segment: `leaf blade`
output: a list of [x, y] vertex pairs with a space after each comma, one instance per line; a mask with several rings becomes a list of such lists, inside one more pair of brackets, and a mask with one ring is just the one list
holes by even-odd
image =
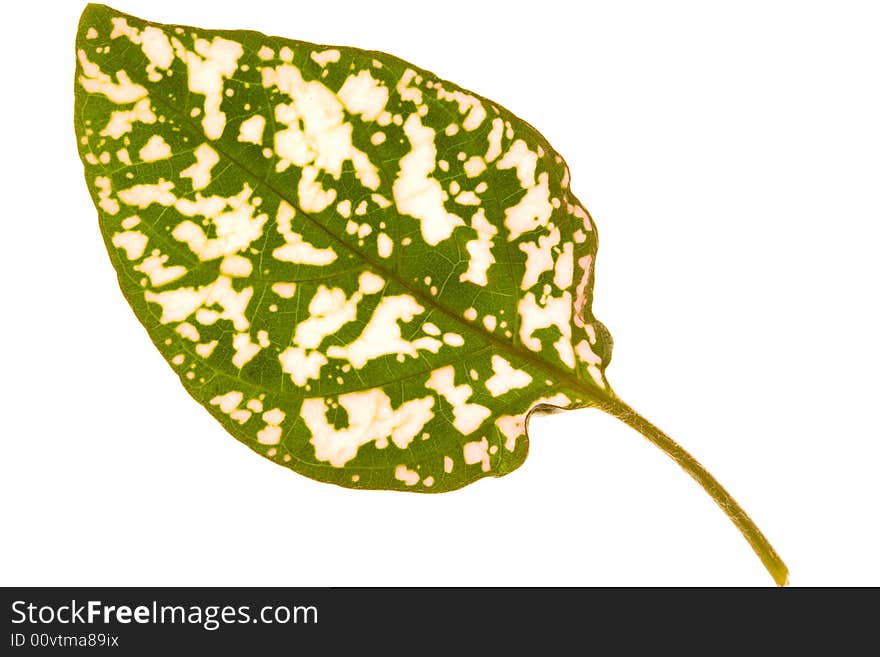
[[[531, 127], [496, 104], [387, 54], [276, 39], [251, 32], [213, 31], [151, 23], [91, 4], [84, 13], [79, 32], [76, 107], [81, 151], [107, 246], [126, 298], [189, 392], [233, 434], [258, 452], [313, 478], [349, 486], [439, 492], [516, 469], [526, 457], [526, 416], [541, 402], [570, 407], [589, 404], [584, 388], [609, 393], [603, 370], [610, 356], [610, 338], [590, 312], [596, 229], [568, 188], [564, 162]], [[324, 98], [324, 113], [333, 115], [335, 96], [344, 120], [316, 130], [324, 118], [308, 101]], [[103, 73], [121, 44], [127, 68]]]

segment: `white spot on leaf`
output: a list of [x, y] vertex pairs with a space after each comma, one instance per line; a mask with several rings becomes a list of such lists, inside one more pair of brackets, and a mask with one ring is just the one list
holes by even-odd
[[128, 260], [137, 260], [142, 256], [146, 247], [148, 240], [147, 236], [139, 231], [116, 232], [112, 237], [112, 243], [115, 247], [124, 249]]
[[528, 290], [537, 283], [541, 273], [552, 270], [554, 265], [553, 254], [553, 247], [559, 244], [561, 237], [559, 229], [555, 228], [547, 234], [539, 236], [537, 242], [525, 242], [519, 244], [519, 249], [526, 254], [525, 272], [520, 286], [523, 291]]
[[186, 267], [179, 265], [175, 265], [167, 267], [165, 265], [169, 257], [168, 255], [160, 255], [156, 254], [147, 258], [140, 264], [134, 267], [134, 269], [140, 271], [148, 276], [153, 287], [160, 287], [181, 277], [187, 273]]
[[449, 237], [456, 226], [464, 225], [464, 221], [459, 217], [445, 210], [443, 203], [444, 195], [440, 182], [430, 176], [434, 169], [437, 151], [434, 142], [434, 129], [422, 125], [418, 116], [413, 114], [409, 116], [404, 125], [404, 131], [410, 142], [412, 148], [399, 162], [400, 171], [392, 189], [394, 200], [400, 212], [419, 219], [423, 239], [430, 245], [435, 245]]
[[395, 472], [395, 478], [403, 482], [408, 486], [412, 486], [418, 483], [420, 476], [416, 471], [410, 470], [405, 465], [401, 464], [396, 467]]
[[493, 355], [491, 361], [493, 372], [493, 376], [488, 379], [485, 384], [490, 393], [495, 397], [502, 395], [511, 390], [526, 387], [532, 382], [532, 377], [525, 371], [513, 368], [508, 361], [498, 355]]
[[434, 399], [430, 396], [406, 401], [396, 409], [392, 408], [389, 398], [381, 388], [339, 395], [339, 404], [348, 413], [348, 427], [337, 429], [326, 421], [327, 405], [323, 398], [306, 399], [303, 403], [300, 414], [312, 435], [310, 442], [315, 448], [316, 460], [328, 462], [335, 467], [342, 467], [357, 455], [360, 446], [373, 441], [378, 449], [387, 448], [389, 439], [400, 449], [405, 449], [433, 416]]
[[273, 250], [272, 255], [278, 260], [300, 264], [325, 265], [332, 263], [337, 257], [336, 253], [332, 247], [319, 248], [304, 240], [303, 236], [292, 230], [292, 221], [295, 215], [294, 207], [282, 200], [279, 205], [277, 219], [277, 230], [285, 239], [285, 244]]
[[455, 386], [454, 381], [455, 373], [454, 368], [450, 365], [432, 371], [431, 375], [426, 383], [426, 387], [434, 390], [443, 397], [453, 408], [453, 426], [464, 435], [468, 435], [476, 430], [490, 414], [490, 410], [484, 406], [466, 401], [474, 394], [471, 386], [466, 384]]
[[399, 321], [408, 322], [425, 310], [411, 295], [383, 296], [363, 331], [353, 342], [346, 346], [332, 345], [327, 352], [330, 357], [348, 360], [354, 368], [361, 369], [371, 360], [386, 355], [397, 355], [401, 358], [406, 355], [416, 357], [419, 350], [427, 350], [436, 354], [441, 345], [441, 341], [428, 337], [421, 337], [411, 341], [403, 340]]
[[488, 452], [488, 442], [485, 437], [478, 441], [468, 442], [463, 445], [463, 455], [465, 463], [469, 465], [480, 463], [482, 471], [486, 472], [490, 470], [490, 458]]
[[491, 252], [492, 244], [492, 238], [497, 234], [497, 230], [485, 217], [484, 209], [480, 208], [473, 216], [471, 220], [471, 225], [477, 233], [477, 239], [467, 241], [466, 248], [470, 256], [467, 270], [459, 276], [459, 281], [469, 281], [477, 285], [486, 286], [488, 282], [487, 273], [490, 265], [496, 261]]
[[321, 52], [317, 52], [313, 51], [310, 55], [311, 59], [322, 67], [326, 66], [329, 63], [334, 63], [339, 61], [340, 55], [340, 51], [333, 49], [329, 49]]
[[140, 159], [146, 162], [153, 162], [171, 157], [172, 152], [170, 147], [160, 135], [153, 135], [139, 152]]
[[195, 151], [196, 162], [192, 165], [185, 169], [180, 174], [180, 178], [190, 178], [192, 182], [192, 186], [194, 190], [199, 190], [203, 189], [209, 185], [211, 181], [211, 170], [219, 161], [219, 157], [215, 150], [207, 144], [201, 144]]
[[214, 37], [211, 43], [204, 39], [196, 39], [194, 46], [195, 52], [187, 51], [177, 38], [171, 40], [178, 57], [186, 63], [188, 70], [188, 87], [190, 92], [205, 96], [202, 126], [206, 136], [212, 140], [219, 139], [225, 129], [226, 115], [220, 110], [224, 84], [224, 80], [233, 76], [238, 66], [238, 60], [243, 54], [242, 44], [219, 37]]
[[245, 120], [240, 124], [239, 133], [237, 140], [243, 143], [250, 143], [258, 145], [262, 145], [263, 133], [266, 122], [265, 116], [257, 114]]
[[279, 296], [286, 299], [292, 298], [296, 290], [296, 284], [294, 283], [277, 282], [272, 284], [271, 288], [274, 293]]
[[122, 69], [116, 72], [117, 82], [113, 82], [109, 75], [102, 72], [99, 67], [88, 60], [84, 51], [80, 49], [77, 54], [84, 73], [79, 79], [81, 85], [88, 93], [99, 93], [105, 96], [112, 102], [118, 104], [129, 104], [147, 96], [148, 92], [143, 86], [133, 83], [126, 72]]
[[[372, 77], [369, 71], [363, 70], [356, 75], [352, 75], [347, 78], [337, 94], [348, 112], [362, 117], [364, 121], [374, 121], [384, 109], [389, 97], [389, 89]], [[372, 136], [382, 135], [382, 139], [377, 143], [384, 141], [385, 133], [377, 132]], [[372, 140], [374, 144], [378, 142]]]

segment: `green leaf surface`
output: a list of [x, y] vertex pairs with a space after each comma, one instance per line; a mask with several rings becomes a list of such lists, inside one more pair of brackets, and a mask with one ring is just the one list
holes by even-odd
[[610, 357], [611, 339], [590, 310], [596, 230], [588, 214], [570, 191], [567, 165], [535, 129], [498, 105], [386, 53], [282, 39], [247, 31], [219, 31], [151, 23], [92, 4], [84, 12], [77, 37], [75, 124], [88, 185], [98, 208], [102, 233], [126, 298], [187, 390], [237, 438], [264, 456], [308, 476], [346, 486], [436, 492], [458, 488], [484, 476], [506, 474], [520, 465], [527, 455], [526, 418], [536, 409], [581, 407], [592, 403], [585, 390], [609, 391], [603, 371]]

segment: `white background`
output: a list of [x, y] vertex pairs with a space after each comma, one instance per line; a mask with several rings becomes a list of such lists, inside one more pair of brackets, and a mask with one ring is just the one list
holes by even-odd
[[[880, 585], [878, 378], [878, 252], [880, 209], [880, 15], [873, 2], [639, 3], [432, 3], [429, 15], [417, 3], [116, 0], [116, 8], [154, 20], [221, 28], [249, 28], [311, 41], [379, 49], [394, 53], [503, 104], [542, 131], [570, 163], [574, 190], [595, 217], [601, 236], [594, 309], [616, 337], [615, 357], [607, 373], [618, 394], [690, 449], [745, 507], [789, 564], [792, 585]], [[14, 585], [766, 585], [772, 582], [743, 539], [705, 494], [663, 454], [621, 423], [589, 410], [536, 419], [531, 424], [531, 455], [522, 468], [502, 479], [486, 479], [455, 493], [434, 496], [352, 491], [312, 481], [260, 458], [229, 436], [181, 387], [123, 300], [106, 254], [76, 152], [72, 118], [75, 28], [82, 5], [76, 2], [16, 3], [2, 42], [3, 86], [2, 323], [2, 456], [0, 460], [0, 584]]]

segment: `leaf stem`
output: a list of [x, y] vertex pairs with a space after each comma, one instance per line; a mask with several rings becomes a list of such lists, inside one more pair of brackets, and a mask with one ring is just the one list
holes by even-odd
[[710, 496], [727, 515], [743, 535], [775, 581], [778, 586], [788, 585], [788, 568], [763, 534], [742, 508], [715, 478], [689, 453], [661, 430], [639, 414], [627, 404], [614, 395], [596, 402], [598, 407], [636, 430], [681, 466]]

